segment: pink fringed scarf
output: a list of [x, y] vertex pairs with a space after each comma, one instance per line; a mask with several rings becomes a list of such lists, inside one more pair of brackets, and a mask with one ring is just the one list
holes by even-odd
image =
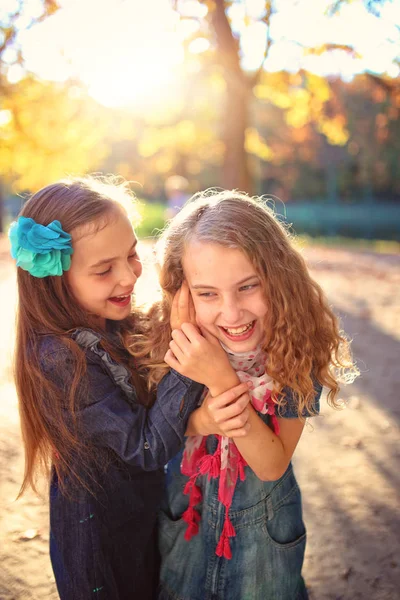
[[[201, 516], [195, 507], [202, 499], [202, 493], [200, 487], [196, 485], [196, 478], [201, 475], [207, 475], [209, 479], [219, 477], [218, 498], [225, 508], [225, 517], [223, 529], [215, 551], [217, 555], [228, 559], [232, 557], [229, 538], [236, 535], [235, 530], [229, 518], [229, 512], [238, 478], [243, 481], [246, 477], [244, 468], [247, 464], [232, 439], [222, 436], [218, 436], [218, 445], [214, 454], [208, 454], [206, 447], [207, 437], [199, 436], [192, 436], [187, 438], [180, 471], [189, 478], [183, 492], [189, 496], [189, 506], [182, 516], [188, 525], [185, 534], [185, 539], [189, 540], [198, 533]], [[250, 381], [252, 385], [249, 391], [253, 407], [261, 414], [269, 414], [274, 432], [279, 434], [279, 427], [275, 411], [275, 404], [271, 396], [273, 381], [265, 371], [266, 354], [259, 348], [251, 352], [233, 353], [225, 347], [230, 361], [241, 381]]]

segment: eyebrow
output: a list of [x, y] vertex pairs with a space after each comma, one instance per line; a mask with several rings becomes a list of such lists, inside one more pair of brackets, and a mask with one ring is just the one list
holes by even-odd
[[[191, 286], [193, 290], [194, 289], [218, 289], [217, 287], [209, 285], [202, 284], [198, 284]], [[241, 285], [246, 282], [257, 278], [258, 280], [258, 275], [255, 274], [245, 278], [236, 283], [235, 285]]]
[[[119, 258], [120, 257], [117, 256], [113, 257], [102, 259], [89, 267], [91, 269], [96, 268], [102, 265], [113, 261]], [[130, 252], [135, 248], [137, 244], [137, 240], [136, 240], [131, 247], [129, 251]]]

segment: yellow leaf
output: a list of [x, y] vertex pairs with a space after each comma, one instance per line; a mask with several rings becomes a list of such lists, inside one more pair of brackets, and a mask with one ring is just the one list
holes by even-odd
[[265, 161], [270, 161], [273, 156], [273, 152], [266, 143], [255, 128], [247, 128], [245, 134], [245, 148], [247, 153], [256, 155], [256, 156]]

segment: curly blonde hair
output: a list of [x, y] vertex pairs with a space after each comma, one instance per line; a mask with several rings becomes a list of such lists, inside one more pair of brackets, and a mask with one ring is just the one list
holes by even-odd
[[287, 386], [291, 388], [298, 403], [298, 414], [302, 415], [304, 408], [312, 413], [315, 396], [315, 380], [328, 389], [328, 403], [336, 408], [339, 383], [351, 381], [358, 373], [352, 359], [349, 343], [327, 301], [320, 287], [310, 276], [305, 261], [293, 243], [293, 237], [267, 204], [263, 198], [253, 198], [236, 191], [219, 191], [211, 189], [194, 195], [168, 225], [161, 235], [156, 247], [160, 268], [160, 282], [163, 298], [149, 310], [146, 330], [143, 335], [131, 335], [125, 343], [141, 365], [149, 369], [149, 386], [154, 387], [169, 368], [162, 360], [171, 340], [170, 316], [172, 300], [185, 277], [182, 261], [189, 243], [194, 240], [241, 250], [252, 264], [260, 278], [268, 309], [263, 347], [268, 356], [266, 370], [275, 382], [274, 400], [281, 408], [286, 402], [282, 389]]

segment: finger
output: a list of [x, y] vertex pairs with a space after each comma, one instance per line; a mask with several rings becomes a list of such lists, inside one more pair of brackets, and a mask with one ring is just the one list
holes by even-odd
[[209, 410], [214, 414], [214, 418], [217, 423], [221, 423], [240, 416], [240, 417], [244, 419], [242, 426], [247, 420], [250, 412], [246, 408], [250, 400], [249, 395], [244, 393], [238, 400], [228, 406], [224, 408], [213, 411], [210, 405]]
[[246, 408], [241, 414], [223, 423], [221, 426], [222, 429], [222, 427], [227, 430], [233, 430], [237, 429], [242, 428], [245, 426], [249, 419], [250, 413], [249, 409]]
[[175, 294], [173, 299], [171, 308], [170, 321], [171, 329], [175, 329], [179, 327], [180, 327], [179, 310], [179, 300], [181, 291], [180, 287], [177, 292]]
[[202, 336], [210, 343], [216, 346], [220, 346], [220, 342], [218, 338], [217, 337], [213, 335], [205, 329], [203, 327], [199, 326]]
[[181, 291], [181, 288], [179, 288], [175, 294], [172, 303], [172, 308], [174, 309], [178, 309], [179, 304], [179, 300]]
[[190, 341], [184, 332], [180, 329], [176, 329], [171, 332], [171, 336], [174, 341], [179, 347], [182, 352], [188, 352], [190, 351], [191, 343]]
[[177, 360], [171, 349], [169, 349], [166, 353], [164, 357], [164, 360], [167, 364], [169, 366], [180, 372], [180, 364]]
[[250, 423], [245, 423], [247, 424], [243, 427], [238, 429], [229, 430], [225, 430], [220, 434], [226, 437], [233, 438], [241, 438], [247, 436], [251, 428], [251, 427]]
[[178, 301], [179, 315], [180, 322], [181, 324], [185, 322], [190, 322], [189, 304], [190, 294], [189, 288], [186, 280], [184, 280], [180, 289], [180, 293]]
[[244, 394], [247, 394], [249, 389], [247, 383], [243, 382], [219, 395], [215, 397], [210, 400], [210, 404], [213, 408], [218, 409], [225, 407], [231, 404]]
[[178, 344], [173, 340], [171, 340], [169, 344], [170, 349], [175, 357], [176, 360], [181, 364], [183, 363], [185, 356], [185, 355], [180, 348]]
[[195, 326], [197, 326], [196, 315], [195, 307], [191, 293], [189, 295], [189, 322], [193, 324]]
[[181, 330], [181, 331], [185, 334], [188, 340], [192, 343], [196, 343], [198, 344], [204, 341], [203, 337], [199, 331], [198, 327], [188, 322], [182, 323]]

